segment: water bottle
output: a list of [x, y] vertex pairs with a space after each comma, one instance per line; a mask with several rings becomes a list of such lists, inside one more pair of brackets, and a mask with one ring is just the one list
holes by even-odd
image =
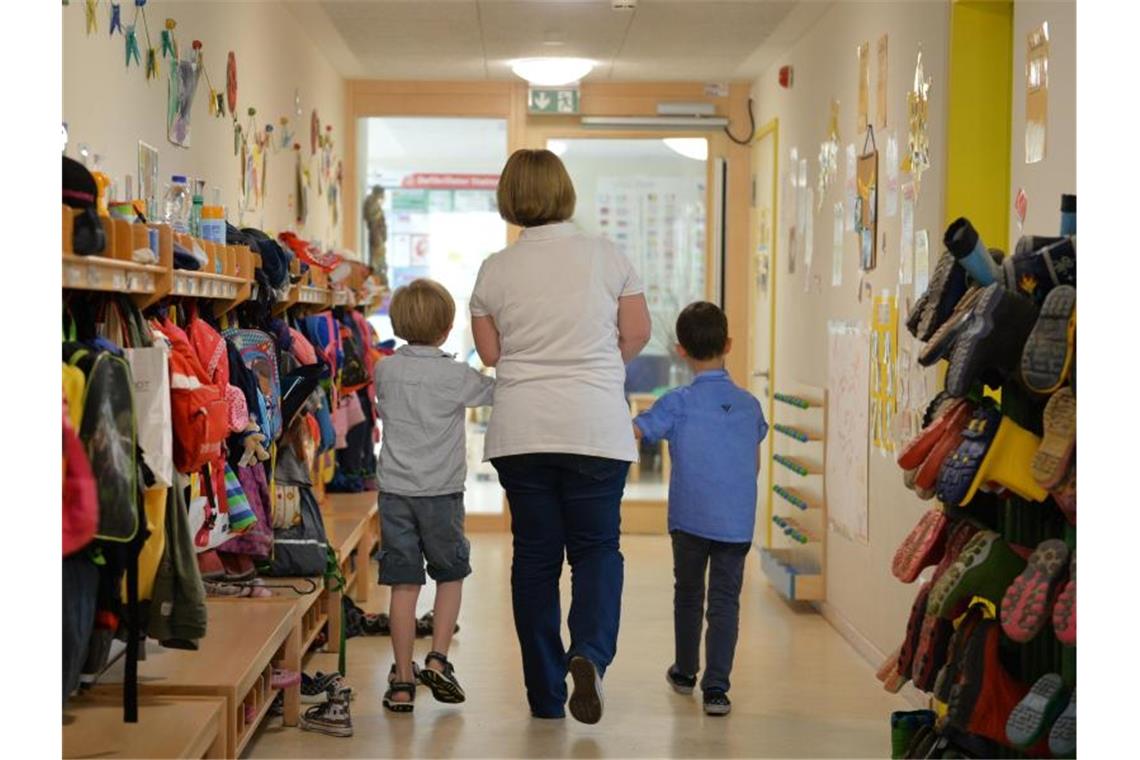
[[202, 229], [202, 220], [203, 196], [196, 194], [192, 196], [192, 204], [189, 219], [189, 234], [194, 237], [203, 238]]
[[1076, 235], [1076, 195], [1068, 194], [1063, 194], [1061, 202], [1061, 235], [1066, 236]]
[[171, 183], [164, 199], [164, 221], [172, 227], [175, 232], [186, 234], [189, 230], [189, 221], [192, 199], [186, 183], [186, 177], [182, 175], [172, 175]]

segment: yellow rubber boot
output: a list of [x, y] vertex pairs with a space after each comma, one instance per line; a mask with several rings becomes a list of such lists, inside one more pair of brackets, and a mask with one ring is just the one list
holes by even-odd
[[1008, 417], [1003, 416], [995, 436], [962, 504], [968, 504], [979, 488], [988, 482], [995, 482], [1023, 498], [1034, 501], [1044, 501], [1049, 493], [1032, 478], [1031, 465], [1041, 442], [1040, 438], [1016, 423]]

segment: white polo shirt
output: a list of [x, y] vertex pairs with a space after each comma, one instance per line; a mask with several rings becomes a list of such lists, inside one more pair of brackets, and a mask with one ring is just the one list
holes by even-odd
[[619, 297], [642, 293], [645, 287], [629, 261], [606, 238], [584, 234], [571, 221], [525, 229], [516, 243], [487, 258], [481, 267], [470, 303], [472, 317], [492, 316], [502, 341], [493, 408], [484, 447], [484, 459], [530, 453], [569, 453], [632, 461], [638, 459], [629, 411], [624, 395], [625, 369], [618, 346], [617, 310]]

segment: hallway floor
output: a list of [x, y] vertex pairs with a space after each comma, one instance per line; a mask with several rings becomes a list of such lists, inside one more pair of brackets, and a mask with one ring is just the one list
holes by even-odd
[[[246, 755], [253, 758], [448, 757], [526, 758], [553, 757], [889, 757], [889, 712], [909, 708], [903, 698], [882, 691], [872, 669], [818, 613], [791, 607], [766, 586], [755, 551], [750, 554], [742, 600], [741, 629], [733, 675], [733, 714], [722, 719], [704, 716], [698, 696], [674, 695], [665, 682], [663, 673], [672, 660], [672, 579], [670, 542], [666, 536], [622, 536], [626, 573], [619, 652], [605, 679], [605, 713], [601, 722], [591, 727], [574, 721], [541, 721], [530, 718], [522, 682], [509, 593], [511, 546], [507, 534], [472, 534], [473, 574], [466, 585], [460, 627], [450, 655], [469, 700], [455, 707], [434, 702], [426, 687], [419, 690], [413, 715], [396, 715], [385, 711], [380, 702], [392, 657], [388, 637], [360, 637], [348, 641], [348, 680], [357, 696], [351, 704], [355, 735], [347, 739], [283, 728], [273, 719], [251, 743]], [[307, 671], [335, 669], [336, 655], [317, 653], [308, 660]], [[371, 594], [368, 611], [386, 610], [387, 595], [382, 591]], [[430, 650], [430, 640], [420, 639], [416, 648], [417, 662]], [[569, 568], [563, 575], [564, 615], [569, 601]], [[430, 584], [421, 600], [421, 612], [430, 609]]]

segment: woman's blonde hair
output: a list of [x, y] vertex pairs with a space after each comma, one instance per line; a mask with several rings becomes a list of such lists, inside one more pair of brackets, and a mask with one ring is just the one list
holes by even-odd
[[576, 196], [573, 184], [561, 160], [549, 150], [519, 149], [510, 156], [500, 176], [497, 191], [497, 202], [500, 215], [506, 222], [523, 227], [535, 227], [568, 220], [573, 216], [576, 202]]
[[389, 307], [389, 315], [396, 336], [412, 344], [432, 345], [444, 337], [454, 324], [455, 303], [447, 289], [434, 280], [421, 278], [397, 289], [393, 295]]

